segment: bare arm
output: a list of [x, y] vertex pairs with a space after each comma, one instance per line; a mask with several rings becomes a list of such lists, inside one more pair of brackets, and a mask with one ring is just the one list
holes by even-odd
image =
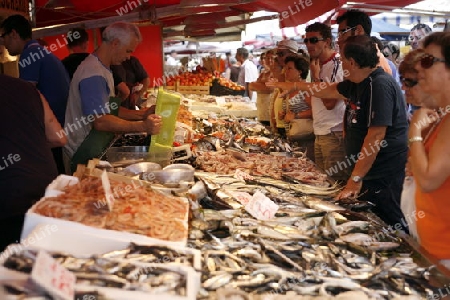
[[150, 79], [147, 77], [145, 78], [140, 82], [144, 85], [143, 86], [139, 93], [139, 95], [141, 98], [148, 89], [150, 85]]
[[312, 110], [310, 109], [308, 110], [306, 110], [298, 113], [297, 116], [301, 119], [308, 119], [312, 118]]
[[[312, 82], [320, 82], [320, 66], [319, 59], [312, 59], [310, 63], [310, 70], [311, 78]], [[327, 110], [332, 110], [335, 106], [338, 100], [339, 99], [333, 98], [322, 98], [323, 105], [325, 106]]]
[[117, 95], [122, 101], [126, 100], [129, 96], [130, 95], [130, 91], [126, 83], [124, 82], [120, 82], [116, 87], [118, 91]]
[[249, 88], [253, 91], [258, 91], [256, 92], [270, 94], [273, 90], [265, 85], [265, 82], [261, 81], [257, 81], [249, 84]]
[[93, 123], [93, 127], [97, 130], [102, 131], [127, 133], [138, 132], [146, 132], [153, 135], [158, 133], [161, 127], [162, 121], [161, 117], [157, 115], [149, 115], [145, 120], [139, 121], [130, 121], [122, 119], [113, 115], [103, 115], [96, 118]]
[[296, 82], [279, 82], [269, 81], [265, 84], [270, 87], [276, 87], [280, 88], [284, 90], [294, 90], [294, 89], [303, 91], [307, 92], [310, 96], [314, 96], [320, 98], [346, 98], [338, 92], [337, 87], [337, 83], [330, 83], [322, 82], [318, 83]]
[[[384, 139], [386, 132], [387, 126], [373, 126], [369, 127], [368, 131], [361, 149], [360, 154], [356, 157], [350, 157], [352, 160], [357, 159], [357, 161], [354, 167], [351, 177], [355, 176], [359, 176], [362, 178], [368, 173], [372, 166], [381, 148], [381, 143]], [[356, 183], [350, 178], [347, 183], [344, 189], [337, 197], [337, 199], [342, 199], [357, 195], [360, 191], [362, 186], [362, 182]]]
[[[450, 155], [448, 150], [450, 147], [450, 140], [448, 137], [450, 133], [450, 121], [447, 117], [440, 126], [442, 127], [427, 156], [423, 142], [415, 142], [410, 144], [410, 159], [413, 175], [415, 178], [422, 191], [427, 192], [432, 192], [440, 187], [450, 175]], [[419, 121], [432, 113], [432, 111], [427, 109], [422, 108], [414, 113], [409, 132], [409, 138], [419, 136], [421, 136], [421, 132], [429, 126]], [[423, 126], [416, 126], [416, 124], [423, 124]]]
[[67, 142], [67, 138], [61, 126], [55, 116], [47, 101], [42, 94], [38, 93], [40, 94], [41, 101], [43, 105], [44, 113], [45, 132], [46, 136], [51, 148], [56, 147], [60, 147], [64, 146]]
[[339, 100], [340, 99], [333, 98], [331, 99], [321, 99], [323, 103], [327, 110], [331, 110], [334, 109], [334, 108]]

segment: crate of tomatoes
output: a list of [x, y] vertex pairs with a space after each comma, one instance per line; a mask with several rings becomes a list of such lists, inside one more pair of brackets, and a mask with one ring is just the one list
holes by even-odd
[[237, 95], [244, 95], [245, 91], [245, 87], [241, 86], [234, 82], [228, 79], [221, 77], [217, 78], [212, 81], [212, 85], [210, 90], [210, 94], [216, 96]]

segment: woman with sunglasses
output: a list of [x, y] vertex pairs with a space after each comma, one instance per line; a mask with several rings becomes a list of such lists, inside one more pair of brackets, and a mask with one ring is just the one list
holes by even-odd
[[405, 94], [406, 102], [411, 105], [417, 106], [419, 107], [423, 105], [424, 98], [429, 97], [429, 94], [424, 94], [422, 90], [418, 84], [418, 73], [415, 67], [416, 64], [425, 53], [424, 49], [416, 49], [418, 50], [413, 50], [406, 55], [404, 59], [399, 66], [399, 71], [401, 84]]
[[[430, 97], [429, 95], [424, 93], [418, 84], [418, 73], [415, 67], [416, 64], [426, 52], [422, 48], [409, 52], [399, 66], [400, 79], [406, 100], [407, 103], [418, 107], [423, 106], [426, 101], [426, 98]], [[416, 212], [415, 197], [415, 193], [416, 187], [409, 162], [407, 162], [406, 169], [406, 174], [401, 199], [401, 209], [405, 216], [411, 216]], [[415, 218], [406, 218], [408, 225], [410, 235], [417, 239], [418, 239], [417, 230], [417, 223]], [[426, 132], [422, 132], [422, 137], [425, 141], [428, 137]]]
[[[443, 265], [450, 269], [450, 223], [448, 219], [450, 212], [449, 198], [450, 190], [450, 138], [450, 118], [448, 114], [450, 110], [450, 32], [438, 32], [427, 36], [422, 43], [425, 54], [416, 65], [418, 83], [421, 89], [432, 96], [424, 99], [422, 108], [416, 111], [412, 118], [408, 136], [409, 140], [410, 162], [417, 188], [416, 193], [416, 209], [423, 217], [417, 219], [417, 229], [421, 244], [431, 255], [440, 260]], [[424, 142], [423, 133], [428, 128], [430, 132], [428, 139]], [[438, 122], [437, 126], [433, 126], [434, 122]]]

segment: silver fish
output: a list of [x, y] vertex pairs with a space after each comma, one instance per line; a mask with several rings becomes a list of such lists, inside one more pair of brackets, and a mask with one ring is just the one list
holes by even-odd
[[206, 280], [202, 285], [205, 289], [210, 290], [215, 290], [226, 285], [231, 281], [233, 277], [234, 276], [229, 273], [226, 272], [219, 274], [212, 277]]

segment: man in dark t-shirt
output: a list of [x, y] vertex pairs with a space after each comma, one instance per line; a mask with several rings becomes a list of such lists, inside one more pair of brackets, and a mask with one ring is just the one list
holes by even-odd
[[317, 97], [324, 98], [348, 98], [344, 121], [344, 139], [346, 155], [343, 161], [337, 163], [331, 171], [336, 171], [344, 169], [351, 171], [351, 175], [344, 188], [336, 198], [341, 199], [358, 196], [362, 200], [369, 201], [374, 204], [373, 212], [389, 225], [391, 229], [408, 231], [406, 222], [400, 208], [400, 199], [405, 173], [405, 168], [407, 157], [407, 136], [408, 126], [404, 99], [399, 87], [394, 78], [377, 67], [378, 62], [377, 49], [369, 36], [362, 35], [348, 37], [341, 50], [341, 57], [345, 80], [339, 83], [323, 83], [319, 84], [298, 82], [294, 83], [267, 83], [267, 85], [289, 90], [294, 88], [308, 92]]
[[67, 39], [67, 47], [70, 54], [62, 60], [62, 62], [66, 69], [69, 75], [70, 79], [72, 79], [73, 75], [80, 64], [89, 54], [88, 50], [89, 38], [88, 34], [85, 29], [81, 28], [74, 28], [67, 33], [67, 37], [72, 37]]
[[[58, 58], [47, 48], [41, 46], [37, 40], [32, 39], [32, 25], [23, 15], [11, 15], [1, 23], [0, 30], [3, 42], [10, 55], [20, 55], [18, 62], [19, 66], [19, 78], [32, 83], [44, 96], [54, 113], [58, 121], [62, 126], [65, 122], [65, 115], [70, 85], [70, 79], [64, 66]], [[64, 167], [61, 147], [54, 147], [52, 151], [60, 174], [64, 173]]]
[[[140, 105], [140, 100], [142, 96], [148, 88], [150, 83], [150, 80], [147, 73], [142, 65], [136, 57], [130, 55], [130, 58], [126, 60], [120, 65], [111, 65], [111, 69], [113, 73], [114, 79], [114, 84], [119, 94], [124, 95], [122, 102], [122, 106], [132, 109]], [[138, 90], [134, 91], [139, 84], [143, 85]]]
[[67, 140], [64, 134], [61, 135], [62, 129], [45, 99], [41, 99], [37, 90], [31, 83], [4, 75], [0, 75], [0, 104], [1, 108], [0, 113], [0, 171], [0, 252], [7, 245], [19, 240], [25, 213], [37, 201], [42, 197], [48, 184], [57, 177], [57, 168], [50, 147], [62, 147]]

